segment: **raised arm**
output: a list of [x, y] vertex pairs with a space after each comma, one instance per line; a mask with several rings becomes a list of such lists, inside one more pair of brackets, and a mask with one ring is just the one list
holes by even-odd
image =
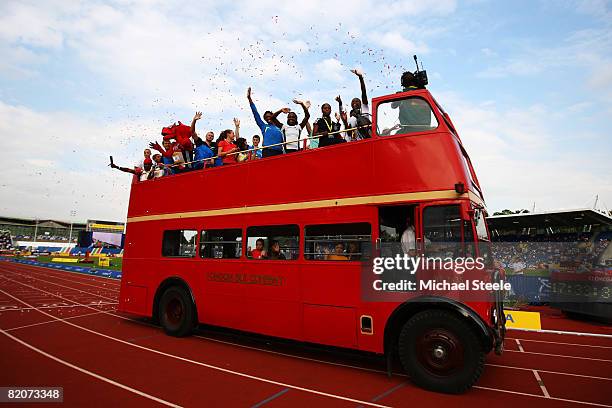
[[361, 92], [361, 97], [362, 103], [367, 105], [368, 101], [366, 87], [364, 79], [363, 74], [362, 72], [356, 69], [354, 69], [350, 71], [352, 72], [358, 76], [360, 82]]
[[306, 126], [308, 125], [308, 123], [310, 116], [307, 104], [303, 102], [299, 104], [302, 106], [304, 113], [304, 117], [300, 125], [302, 129]]
[[201, 119], [202, 115], [202, 112], [196, 112], [193, 119], [192, 118], [191, 127], [191, 136], [193, 140], [195, 145], [198, 146], [202, 143], [203, 143], [202, 139], [199, 137], [196, 131], [196, 124], [197, 120]]
[[335, 99], [338, 103], [339, 108], [339, 112], [342, 112], [343, 110], [343, 105], [342, 100], [340, 95], [338, 95]]
[[272, 119], [274, 125], [280, 128], [282, 128], [282, 124], [278, 119], [278, 117], [281, 113], [288, 114], [290, 111], [291, 110], [287, 107], [283, 108], [282, 108], [274, 113]]
[[257, 110], [257, 109], [252, 99], [251, 94], [251, 88], [249, 87], [247, 91], [247, 98], [249, 102], [254, 118], [258, 127], [259, 127], [263, 134], [265, 128], [265, 124]]
[[234, 118], [233, 121], [235, 125], [235, 137], [236, 141], [240, 136], [240, 132], [239, 134], [240, 128], [240, 121], [238, 118]]

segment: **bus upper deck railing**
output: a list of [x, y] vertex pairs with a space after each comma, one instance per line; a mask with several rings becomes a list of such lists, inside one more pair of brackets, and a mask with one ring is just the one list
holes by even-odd
[[311, 136], [294, 141], [289, 141], [273, 144], [268, 145], [257, 148], [248, 149], [246, 150], [229, 153], [222, 155], [217, 155], [212, 157], [185, 162], [168, 165], [163, 166], [167, 168], [178, 167], [188, 165], [201, 162], [208, 162], [213, 163], [216, 159], [234, 155], [242, 154], [246, 154], [260, 150], [268, 149], [273, 147], [282, 146], [293, 143], [299, 143], [303, 141], [310, 140], [317, 140], [320, 138], [345, 132], [349, 132], [357, 130], [361, 128], [368, 128], [373, 125], [367, 124], [369, 125], [364, 125], [332, 132], [327, 132], [326, 134], [322, 134], [314, 136]]

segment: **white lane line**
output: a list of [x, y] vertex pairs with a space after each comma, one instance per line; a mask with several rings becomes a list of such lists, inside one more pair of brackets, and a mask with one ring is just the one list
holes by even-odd
[[520, 339], [515, 339], [517, 345], [520, 352], [524, 352], [524, 350], [519, 340]]
[[93, 287], [100, 289], [109, 291], [114, 292], [119, 292], [119, 287], [100, 286], [91, 284], [84, 281], [76, 280], [68, 278], [64, 276], [59, 276], [54, 274], [50, 274], [42, 271], [19, 271], [25, 273], [33, 273], [35, 277], [48, 277], [82, 285]]
[[[36, 323], [20, 326], [7, 329], [3, 329], [7, 332], [10, 332], [18, 330], [32, 327], [37, 326], [49, 324], [58, 322], [58, 320], [49, 320], [42, 322]], [[105, 312], [102, 311], [98, 311], [100, 312], [95, 312], [74, 316], [64, 318], [61, 320], [66, 320], [75, 319], [83, 317], [95, 315], [100, 314]]]
[[0, 329], [0, 333], [35, 352], [40, 354], [61, 364], [102, 381], [117, 387], [154, 401], [164, 405], [177, 408], [181, 408], [181, 406], [167, 401], [123, 384], [73, 364], [61, 359], [38, 348], [12, 335], [4, 330]]
[[107, 286], [103, 286], [93, 285], [91, 283], [87, 283], [83, 281], [80, 281], [59, 276], [53, 274], [47, 273], [40, 271], [31, 271], [25, 272], [22, 273], [28, 273], [35, 277], [44, 277], [48, 278], [57, 279], [77, 284], [77, 285], [90, 286], [93, 288], [119, 293], [119, 288], [112, 288]]
[[[574, 346], [584, 347], [597, 348], [612, 349], [612, 346], [591, 345], [576, 343], [558, 342], [541, 340], [529, 339], [520, 339], [521, 340], [519, 341], [528, 342], [533, 342], [551, 344], [565, 345]], [[513, 338], [508, 338], [508, 337], [505, 339], [510, 340], [519, 340], [519, 339]]]
[[512, 350], [506, 349], [505, 352], [516, 353], [520, 353], [538, 355], [542, 355], [546, 356], [557, 357], [577, 359], [593, 361], [612, 362], [612, 360], [606, 359], [602, 359], [586, 357], [555, 354], [548, 353], [532, 352], [526, 351]]
[[541, 378], [537, 370], [533, 369], [532, 371], [543, 393], [546, 398], [550, 398], [550, 395], [547, 390], [542, 379]]
[[[591, 376], [589, 375], [561, 372], [546, 370], [538, 369], [537, 371], [541, 373], [547, 373], [559, 375], [571, 376], [584, 378], [601, 380], [608, 381], [612, 381], [612, 378], [608, 377]], [[502, 368], [514, 369], [519, 370], [530, 371], [533, 369], [529, 368], [503, 365], [488, 363], [485, 364], [488, 366]]]
[[[220, 343], [264, 352], [287, 357], [331, 365], [338, 366], [366, 371], [386, 374], [386, 371], [339, 363], [335, 363], [323, 360], [288, 354], [240, 344], [217, 339], [200, 335], [194, 335], [194, 337]], [[158, 326], [138, 320], [132, 319], [121, 315], [106, 311], [99, 311], [102, 313], [117, 318], [154, 328], [159, 328]], [[541, 372], [545, 372], [553, 374], [579, 377], [606, 380], [612, 380], [612, 378], [601, 377], [562, 372], [539, 370]], [[15, 280], [10, 280], [14, 282], [23, 285], [41, 292], [49, 294], [61, 299], [67, 300], [75, 303], [73, 300], [67, 299], [59, 295], [51, 293]], [[530, 368], [493, 364], [491, 363], [486, 363], [487, 366], [498, 367], [520, 370], [526, 370], [531, 371]], [[395, 375], [406, 377], [404, 373], [392, 373]], [[97, 309], [89, 308], [93, 310]]]
[[[53, 319], [60, 320], [65, 324], [84, 331], [113, 341], [156, 354], [207, 368], [217, 371], [270, 384], [293, 389], [304, 392], [359, 404], [381, 408], [390, 408], [390, 407], [339, 395], [324, 392], [294, 385], [281, 382], [224, 368], [171, 354], [143, 346], [104, 334], [56, 317], [41, 310], [37, 311]], [[34, 307], [23, 300], [19, 299], [0, 289], [2, 293], [29, 307]]]
[[[22, 311], [40, 309], [48, 309], [71, 308], [79, 308], [84, 306], [72, 304], [73, 305], [61, 304], [54, 305], [54, 304], [48, 305], [38, 306], [34, 308], [21, 308], [17, 307], [2, 309], [4, 308], [0, 308], [0, 312], [18, 311]], [[85, 305], [87, 306], [92, 306], [117, 305], [119, 302], [92, 302]]]
[[612, 334], [587, 333], [579, 332], [564, 331], [552, 330], [546, 330], [542, 329], [538, 330], [534, 329], [512, 328], [508, 328], [508, 330], [520, 331], [540, 333], [560, 334], [563, 335], [572, 335], [589, 337], [593, 337], [612, 338]]
[[[57, 283], [32, 276], [22, 275], [16, 272], [12, 273], [17, 273], [20, 277], [33, 279], [61, 287], [72, 290], [87, 294], [91, 296], [93, 295], [94, 296], [108, 300], [113, 302], [117, 301], [117, 298], [111, 298], [101, 295], [89, 292], [75, 288], [67, 286]], [[8, 278], [6, 278], [10, 280], [12, 279]], [[39, 288], [35, 288], [33, 289], [37, 289]]]
[[547, 399], [565, 402], [580, 404], [601, 407], [607, 408], [611, 408], [612, 405], [608, 405], [599, 403], [588, 402], [568, 399], [563, 398], [551, 397], [548, 398], [542, 395], [533, 394], [507, 390], [499, 390], [492, 388], [482, 386], [478, 386], [474, 385], [473, 388], [491, 391], [498, 391], [512, 394], [538, 398]]

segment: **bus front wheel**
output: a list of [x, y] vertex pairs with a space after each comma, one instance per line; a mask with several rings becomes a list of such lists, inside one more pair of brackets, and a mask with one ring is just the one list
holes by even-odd
[[162, 327], [166, 334], [177, 337], [182, 337], [190, 335], [194, 328], [194, 307], [189, 295], [185, 290], [177, 286], [173, 286], [165, 290], [161, 298], [159, 305], [159, 319]]
[[413, 382], [422, 387], [433, 391], [456, 394], [464, 392], [472, 386], [478, 379], [483, 371], [485, 355], [478, 337], [472, 328], [467, 323], [451, 312], [443, 310], [426, 310], [415, 315], [404, 324], [399, 336], [399, 354], [402, 365]]

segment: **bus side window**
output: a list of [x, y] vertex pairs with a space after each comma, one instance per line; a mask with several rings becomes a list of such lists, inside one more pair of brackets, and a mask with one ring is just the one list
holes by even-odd
[[196, 247], [195, 247], [197, 231], [193, 230], [167, 230], [163, 232], [162, 245], [162, 256], [167, 257], [195, 257]]
[[281, 260], [297, 260], [299, 253], [299, 225], [278, 225], [276, 226], [255, 226], [247, 228], [247, 258], [252, 259]]
[[202, 258], [223, 259], [237, 259], [241, 257], [242, 253], [242, 229], [215, 229], [213, 230], [205, 230], [201, 232], [200, 245], [200, 255]]
[[305, 249], [304, 253], [305, 259], [310, 260], [347, 261], [359, 261], [369, 258], [371, 250], [371, 225], [368, 223], [354, 223], [350, 224], [334, 224], [305, 226]]

